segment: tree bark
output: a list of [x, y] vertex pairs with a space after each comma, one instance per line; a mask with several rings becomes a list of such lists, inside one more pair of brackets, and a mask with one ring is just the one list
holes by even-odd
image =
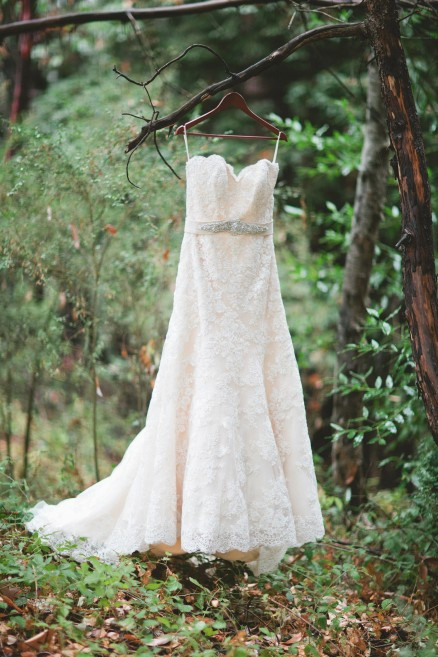
[[[11, 106], [9, 118], [11, 124], [16, 123], [20, 114], [28, 108], [31, 86], [31, 54], [33, 42], [33, 34], [24, 33], [19, 35], [18, 44], [17, 62], [15, 74]], [[21, 21], [27, 22], [34, 15], [36, 0], [22, 0], [21, 15]], [[7, 162], [14, 154], [14, 148], [8, 148], [5, 153], [4, 158]]]
[[[18, 54], [17, 67], [15, 76], [12, 102], [10, 116], [10, 122], [15, 123], [20, 113], [27, 108], [29, 99], [31, 54], [33, 38], [31, 34], [20, 34], [18, 42]], [[34, 12], [34, 0], [22, 0], [21, 21], [25, 22], [30, 20]]]
[[[373, 261], [376, 241], [385, 203], [388, 172], [388, 140], [385, 123], [379, 76], [376, 66], [372, 62], [369, 67], [366, 116], [364, 130], [364, 137], [359, 174], [357, 179], [352, 226], [344, 274], [342, 297], [337, 330], [337, 352], [336, 375], [341, 371], [348, 377], [353, 373], [363, 369], [355, 351], [345, 347], [350, 343], [358, 344], [361, 340], [365, 320], [370, 277]], [[332, 459], [334, 481], [343, 486], [350, 486], [352, 491], [352, 501], [361, 503], [364, 497], [363, 454], [363, 444], [354, 445], [352, 440], [342, 436], [332, 444]], [[332, 422], [348, 429], [352, 420], [362, 416], [363, 394], [356, 390], [348, 395], [335, 394]]]
[[400, 193], [402, 218], [402, 236], [397, 246], [403, 246], [403, 284], [407, 319], [417, 376], [418, 387], [424, 402], [427, 418], [432, 434], [438, 445], [438, 309], [433, 244], [430, 193], [422, 135], [401, 40], [395, 0], [368, 0], [367, 5], [368, 16], [367, 29], [375, 52], [380, 75], [382, 92], [386, 108], [387, 122], [391, 144], [395, 152], [392, 162]]

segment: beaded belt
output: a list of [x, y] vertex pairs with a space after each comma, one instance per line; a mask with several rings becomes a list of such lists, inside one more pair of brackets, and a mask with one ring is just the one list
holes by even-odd
[[207, 222], [192, 221], [186, 218], [185, 222], [184, 231], [189, 233], [202, 234], [228, 232], [234, 235], [248, 234], [249, 235], [268, 235], [273, 234], [273, 221], [265, 223], [252, 223], [239, 220], [235, 220]]

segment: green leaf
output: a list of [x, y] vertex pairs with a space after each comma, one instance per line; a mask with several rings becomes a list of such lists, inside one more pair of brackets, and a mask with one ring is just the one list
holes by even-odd
[[344, 431], [344, 428], [341, 426], [335, 423], [330, 423], [330, 426], [337, 431]]
[[227, 627], [227, 625], [225, 621], [223, 620], [218, 620], [220, 619], [213, 621], [212, 626], [216, 629], [223, 629]]
[[269, 636], [272, 636], [273, 634], [273, 632], [267, 628], [265, 627], [260, 627], [259, 630], [262, 634]]
[[358, 446], [362, 442], [364, 438], [364, 434], [363, 433], [359, 433], [354, 436], [353, 444], [354, 446]]
[[295, 216], [301, 217], [303, 214], [303, 210], [302, 208], [289, 205], [285, 205], [284, 208], [285, 212], [290, 215]]
[[327, 616], [322, 614], [317, 617], [316, 622], [315, 624], [319, 627], [323, 629], [326, 629], [327, 625]]
[[394, 422], [388, 420], [384, 423], [384, 427], [391, 433], [393, 434], [397, 433], [397, 428]]
[[234, 649], [232, 653], [231, 653], [233, 657], [248, 657], [248, 654], [247, 649], [239, 646]]

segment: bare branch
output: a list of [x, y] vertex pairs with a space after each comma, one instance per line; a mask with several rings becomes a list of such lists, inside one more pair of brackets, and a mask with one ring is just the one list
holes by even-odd
[[60, 28], [71, 25], [79, 25], [94, 22], [106, 22], [110, 21], [128, 23], [134, 20], [139, 21], [162, 18], [170, 18], [188, 15], [199, 14], [243, 5], [266, 4], [274, 4], [285, 0], [205, 0], [207, 1], [172, 6], [141, 9], [137, 9], [105, 11], [93, 11], [69, 13], [58, 16], [52, 16], [10, 23], [0, 26], [0, 38], [25, 33], [41, 31], [47, 29]]
[[[125, 151], [128, 153], [137, 148], [140, 143], [144, 143], [146, 136], [166, 127], [171, 126], [184, 116], [198, 104], [224, 90], [232, 88], [238, 84], [253, 77], [285, 60], [289, 55], [300, 48], [313, 42], [325, 39], [343, 37], [366, 37], [366, 28], [363, 22], [319, 26], [295, 37], [262, 59], [243, 70], [230, 76], [219, 82], [213, 83], [191, 98], [178, 109], [159, 119], [150, 121], [142, 129], [137, 137], [130, 141]], [[144, 87], [144, 83], [135, 83]]]

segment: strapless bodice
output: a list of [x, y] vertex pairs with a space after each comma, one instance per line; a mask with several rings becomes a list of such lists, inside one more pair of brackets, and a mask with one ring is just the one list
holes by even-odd
[[[243, 168], [237, 175], [233, 167], [220, 155], [214, 154], [207, 156], [194, 155], [186, 163], [186, 214], [185, 231], [190, 232], [226, 232], [258, 234], [271, 233], [274, 201], [273, 194], [278, 175], [278, 164], [264, 158]], [[205, 226], [203, 231], [199, 229], [200, 223], [212, 225]]]

